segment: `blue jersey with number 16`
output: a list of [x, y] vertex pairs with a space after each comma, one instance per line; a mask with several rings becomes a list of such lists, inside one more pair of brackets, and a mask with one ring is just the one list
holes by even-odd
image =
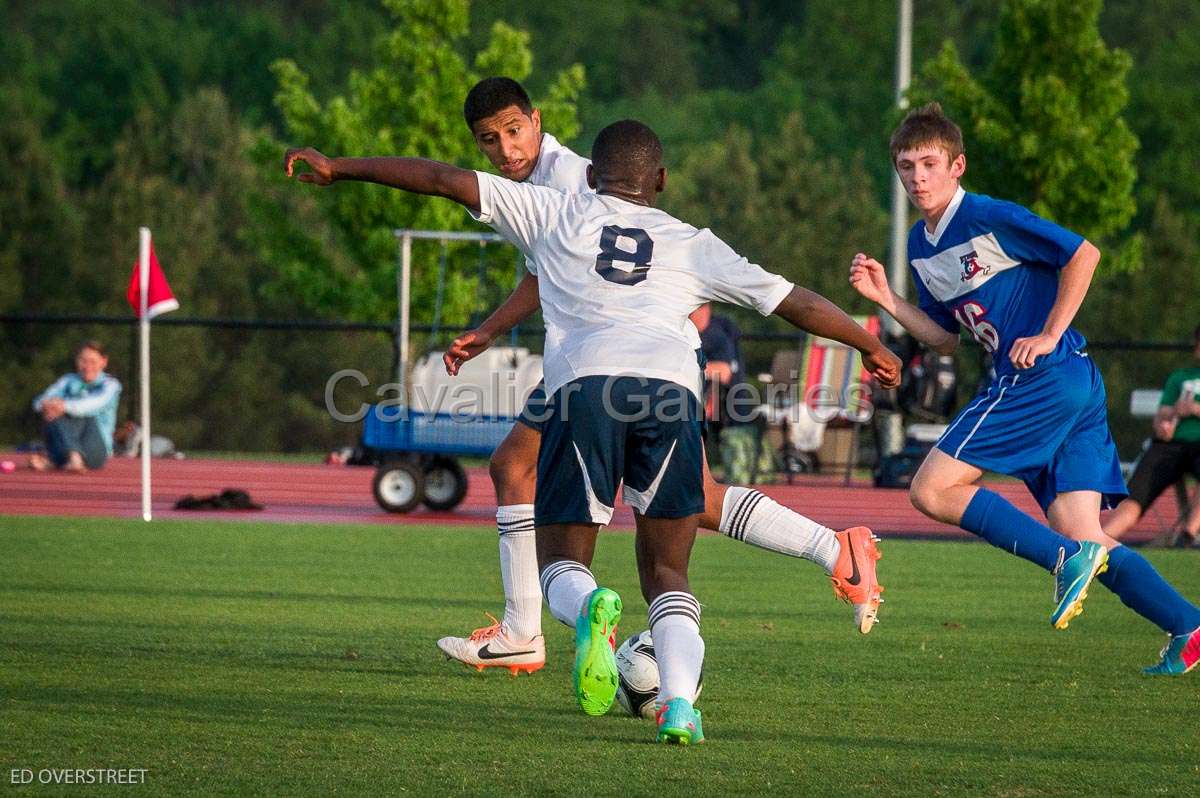
[[[948, 332], [957, 333], [961, 323], [986, 350], [994, 354], [997, 374], [1001, 376], [1017, 371], [1007, 356], [1015, 340], [1040, 334], [1057, 295], [1059, 274], [1085, 239], [1079, 235], [1050, 222], [1013, 203], [959, 190], [933, 232], [928, 231], [923, 221], [917, 223], [909, 234], [908, 253], [921, 309]], [[1069, 327], [1053, 353], [1040, 357], [1028, 374], [1060, 362], [1086, 345], [1084, 337]]]

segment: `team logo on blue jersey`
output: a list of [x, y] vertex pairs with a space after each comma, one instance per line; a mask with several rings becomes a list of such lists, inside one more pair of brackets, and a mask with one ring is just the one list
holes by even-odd
[[991, 267], [980, 264], [978, 260], [976, 251], [974, 250], [966, 254], [962, 255], [959, 259], [962, 266], [962, 271], [960, 277], [960, 282], [966, 282], [980, 274], [986, 275], [990, 273]]

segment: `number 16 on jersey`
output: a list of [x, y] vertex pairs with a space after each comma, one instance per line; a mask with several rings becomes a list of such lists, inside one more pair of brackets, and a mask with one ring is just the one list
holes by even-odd
[[999, 347], [1000, 337], [996, 327], [984, 319], [987, 309], [975, 302], [967, 302], [955, 309], [954, 314], [959, 323], [968, 329], [975, 340], [987, 351], [994, 354]]

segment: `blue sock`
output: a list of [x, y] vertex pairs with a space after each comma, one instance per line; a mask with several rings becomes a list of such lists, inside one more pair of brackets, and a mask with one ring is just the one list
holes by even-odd
[[960, 523], [961, 527], [985, 540], [993, 545], [1041, 566], [1048, 571], [1052, 571], [1058, 563], [1060, 549], [1065, 551], [1065, 556], [1070, 557], [1080, 549], [1078, 543], [1057, 533], [1021, 511], [997, 494], [981, 487], [975, 494], [965, 511]]
[[1110, 551], [1107, 571], [1099, 575], [1098, 580], [1119, 597], [1123, 604], [1172, 635], [1186, 634], [1200, 627], [1200, 610], [1181, 596], [1156, 570], [1146, 559], [1136, 552], [1124, 546], [1118, 546]]

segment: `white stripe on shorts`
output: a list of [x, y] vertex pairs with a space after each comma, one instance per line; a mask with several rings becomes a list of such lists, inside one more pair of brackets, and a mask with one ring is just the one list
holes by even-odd
[[584, 486], [588, 502], [590, 519], [595, 524], [606, 525], [610, 522], [615, 509], [606, 505], [595, 495], [587, 468], [578, 446], [572, 443], [583, 476]]
[[964, 418], [977, 408], [981, 404], [987, 401], [990, 396], [991, 386], [989, 386], [986, 394], [982, 397], [973, 405], [958, 415], [954, 421], [942, 434], [935, 445], [939, 448], [942, 442]]
[[627, 484], [623, 485], [623, 497], [625, 502], [644, 515], [653, 501], [670, 462], [678, 442], [676, 439], [672, 444], [655, 478], [649, 487], [644, 492], [632, 488]]
[[[957, 459], [962, 450], [979, 428], [988, 415], [999, 403], [1003, 397], [1005, 391], [1014, 386], [1019, 378], [1019, 375], [1013, 375], [1012, 382], [1007, 386], [1001, 387], [998, 397], [987, 409], [976, 423], [972, 430], [957, 448], [953, 457]], [[1002, 386], [1003, 376], [999, 382]]]

